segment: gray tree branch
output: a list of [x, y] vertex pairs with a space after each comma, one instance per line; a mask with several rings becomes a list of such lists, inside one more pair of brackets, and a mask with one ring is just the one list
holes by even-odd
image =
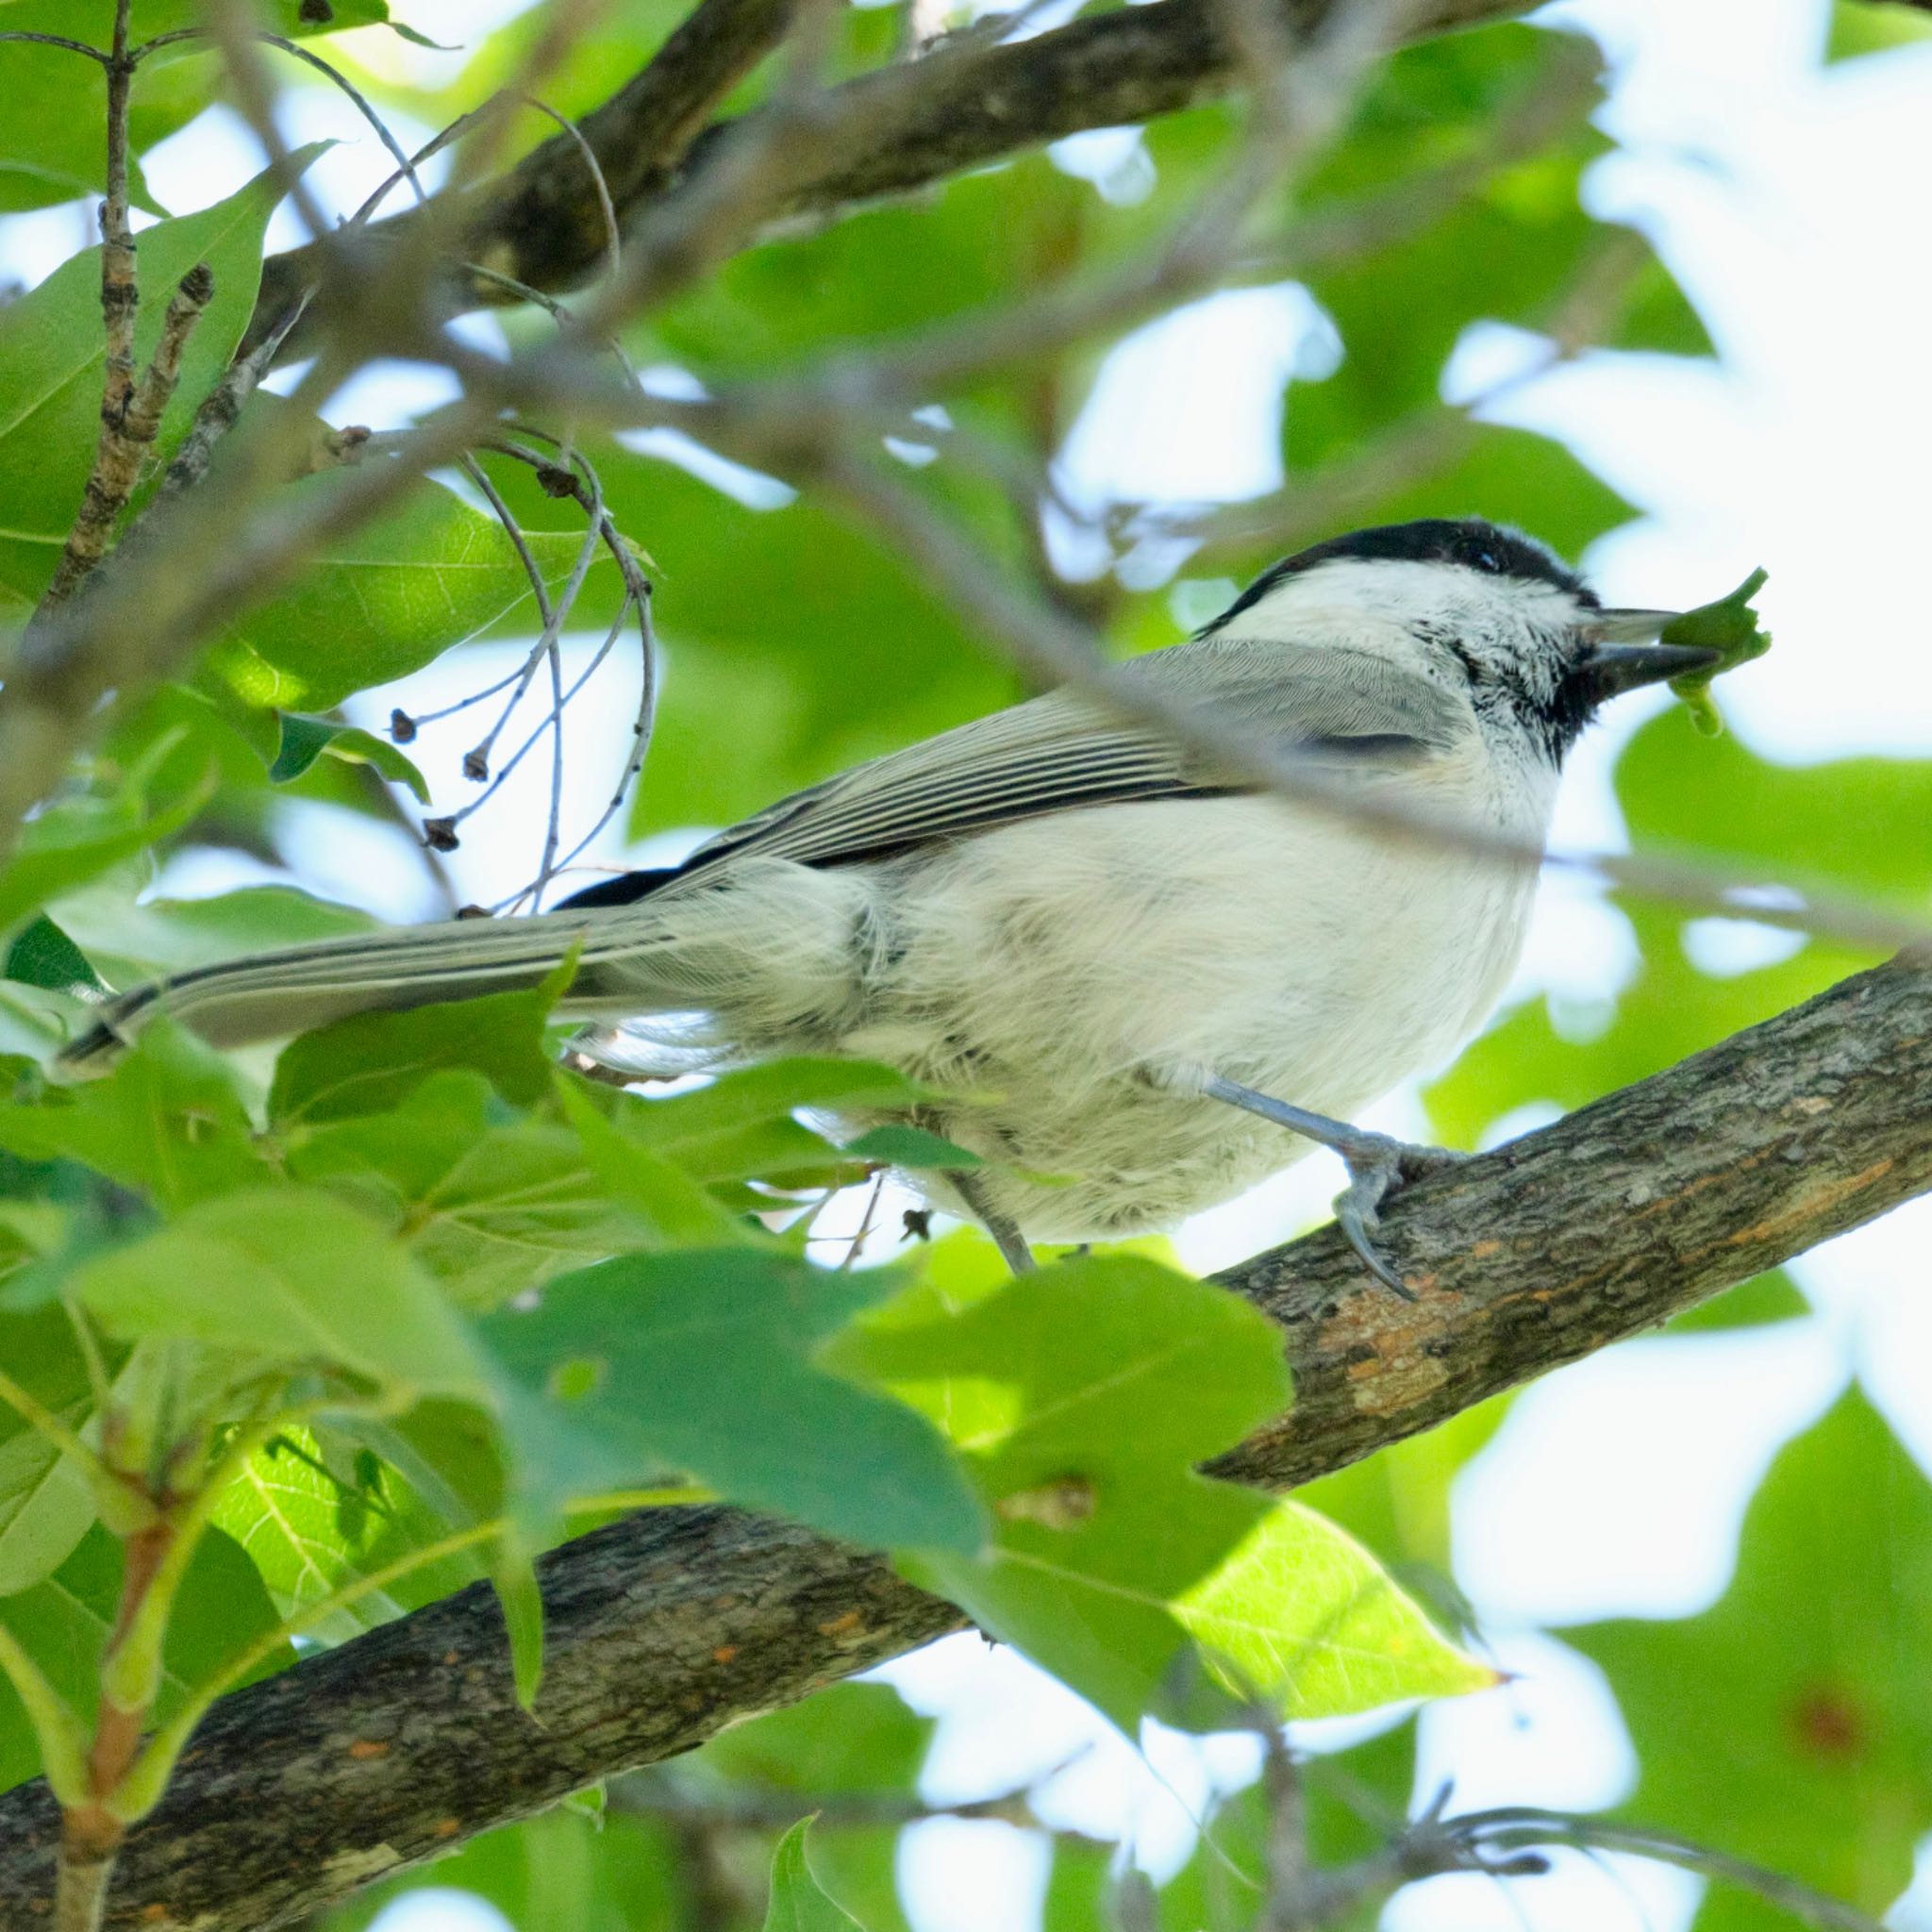
[[[887, 130], [880, 140], [801, 171], [774, 215], [781, 220], [829, 219], [849, 208], [901, 194], [1087, 129], [1144, 122], [1234, 90], [1241, 80], [1241, 60], [1225, 36], [1214, 0], [1163, 0], [1082, 19], [1037, 37], [990, 48], [972, 39], [858, 77], [831, 91], [822, 118]], [[698, 129], [692, 120], [783, 36], [791, 0], [705, 0], [640, 75], [580, 124], [624, 225], [715, 160], [732, 122]], [[603, 215], [594, 184], [571, 136], [556, 135], [495, 182], [467, 194], [474, 205], [450, 230], [461, 237], [462, 257], [492, 274], [457, 276], [450, 285], [453, 307], [479, 307], [517, 300], [501, 277], [551, 292], [571, 288], [595, 272], [606, 258]], [[326, 283], [340, 237], [268, 259], [249, 341], [269, 329], [307, 287]], [[1414, 10], [1405, 38], [1419, 40], [1526, 12], [1531, 0], [1424, 0]], [[448, 220], [441, 199], [365, 230], [356, 246], [381, 246], [408, 237], [414, 225]], [[1287, 0], [1291, 23], [1304, 35], [1323, 26], [1338, 0]]]
[[[199, 1730], [161, 1807], [127, 1839], [107, 1923], [167, 1932], [233, 1932], [291, 1923], [486, 1828], [535, 1812], [597, 1777], [689, 1750], [728, 1724], [961, 1626], [958, 1612], [899, 1580], [881, 1557], [840, 1547], [800, 1528], [714, 1507], [646, 1512], [569, 1543], [544, 1560], [548, 1669], [535, 1719], [516, 1707], [495, 1599], [480, 1585], [222, 1701]], [[1639, 1331], [1932, 1187], [1932, 963], [1899, 958], [1535, 1134], [1406, 1191], [1388, 1213], [1386, 1241], [1421, 1297], [1403, 1305], [1371, 1281], [1331, 1226], [1223, 1275], [1281, 1324], [1297, 1387], [1294, 1408], [1219, 1461], [1217, 1474], [1275, 1490], [1309, 1481], [1541, 1373]], [[42, 1924], [51, 1893], [58, 1813], [37, 1784], [0, 1798], [0, 1925]]]

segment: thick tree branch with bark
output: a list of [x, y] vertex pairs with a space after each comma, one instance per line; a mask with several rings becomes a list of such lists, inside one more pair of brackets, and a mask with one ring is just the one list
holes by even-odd
[[[129, 1836], [117, 1877], [108, 1925], [216, 1932], [286, 1924], [477, 1832], [534, 1812], [597, 1777], [692, 1748], [724, 1727], [962, 1625], [958, 1612], [899, 1580], [882, 1558], [728, 1508], [647, 1511], [564, 1546], [544, 1561], [548, 1669], [535, 1719], [516, 1707], [499, 1611], [480, 1585], [222, 1701], [198, 1732], [161, 1807]], [[1217, 1474], [1276, 1490], [1305, 1482], [1669, 1316], [1932, 1187], [1932, 962], [1900, 958], [1517, 1142], [1407, 1191], [1387, 1215], [1386, 1243], [1420, 1293], [1403, 1305], [1367, 1278], [1337, 1230], [1327, 1227], [1222, 1276], [1281, 1324], [1298, 1391], [1293, 1409], [1219, 1461]], [[58, 1811], [38, 1784], [0, 1798], [0, 1924], [42, 1924], [51, 1893]]]
[[[1084, 19], [1034, 38], [989, 48], [970, 35], [920, 58], [861, 75], [830, 91], [816, 118], [888, 130], [882, 138], [799, 174], [774, 216], [781, 221], [828, 220], [851, 208], [916, 190], [1084, 130], [1145, 122], [1236, 90], [1242, 65], [1218, 22], [1214, 0], [1160, 0]], [[735, 122], [697, 129], [691, 116], [708, 108], [784, 34], [791, 0], [707, 0], [635, 79], [582, 121], [581, 131], [604, 172], [624, 226], [715, 159]], [[601, 203], [575, 140], [558, 133], [497, 181], [465, 194], [474, 205], [451, 224], [443, 197], [365, 230], [353, 245], [375, 248], [404, 242], [425, 222], [447, 224], [464, 259], [492, 272], [490, 277], [458, 275], [450, 283], [453, 307], [481, 307], [518, 299], [501, 278], [552, 292], [575, 287], [605, 264], [606, 243]], [[269, 258], [248, 341], [267, 333], [307, 286], [326, 283], [343, 237]], [[1404, 37], [1420, 40], [1527, 12], [1531, 0], [1421, 0]], [[1289, 0], [1289, 17], [1299, 34], [1321, 28], [1336, 0]]]

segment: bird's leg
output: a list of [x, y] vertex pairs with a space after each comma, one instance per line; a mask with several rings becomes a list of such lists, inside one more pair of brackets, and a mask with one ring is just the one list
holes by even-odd
[[1379, 1206], [1405, 1183], [1456, 1164], [1469, 1157], [1448, 1150], [1407, 1143], [1284, 1102], [1219, 1075], [1208, 1074], [1199, 1090], [1206, 1095], [1271, 1121], [1340, 1154], [1347, 1168], [1351, 1182], [1334, 1203], [1336, 1221], [1372, 1274], [1406, 1300], [1416, 1298], [1376, 1248], [1373, 1238], [1379, 1230]]
[[992, 1208], [976, 1175], [965, 1171], [948, 1170], [945, 1177], [994, 1242], [1015, 1277], [1036, 1271], [1037, 1262], [1018, 1226]]

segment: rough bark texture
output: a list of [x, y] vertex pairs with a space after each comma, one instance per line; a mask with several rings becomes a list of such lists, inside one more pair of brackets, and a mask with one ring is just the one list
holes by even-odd
[[[223, 1701], [199, 1732], [160, 1810], [131, 1835], [118, 1870], [108, 1925], [216, 1932], [284, 1924], [486, 1827], [525, 1815], [601, 1775], [690, 1749], [726, 1725], [960, 1626], [958, 1613], [897, 1579], [884, 1562], [783, 1524], [710, 1507], [654, 1512], [615, 1524], [555, 1552], [542, 1569], [549, 1624], [547, 1673], [536, 1720], [516, 1709], [494, 1597], [478, 1586]], [[1681, 1309], [1932, 1186], [1932, 964], [1899, 961], [1849, 980], [1816, 1000], [1399, 1198], [1387, 1214], [1386, 1244], [1420, 1295], [1406, 1306], [1367, 1278], [1333, 1227], [1264, 1256], [1222, 1277], [1282, 1323], [1298, 1389], [1294, 1409], [1221, 1461], [1219, 1473], [1275, 1489], [1303, 1482]], [[38, 1784], [0, 1799], [0, 1926], [45, 1923], [58, 1815]]]
[[[832, 90], [822, 110], [825, 125], [885, 132], [856, 145], [831, 168], [802, 174], [777, 216], [820, 217], [913, 190], [1086, 129], [1141, 123], [1230, 90], [1238, 66], [1215, 24], [1215, 0], [1160, 0], [1095, 16], [1013, 44], [989, 48], [942, 46], [924, 58], [867, 74]], [[732, 124], [716, 123], [692, 139], [691, 108], [706, 108], [782, 33], [791, 0], [708, 0], [633, 81], [582, 122], [582, 131], [604, 169], [620, 220], [626, 225], [680, 178], [668, 164], [691, 146], [690, 174], [704, 165]], [[575, 144], [559, 133], [484, 192], [458, 228], [466, 258], [548, 292], [572, 287], [600, 266], [606, 246], [600, 204]], [[324, 254], [313, 244], [268, 258], [248, 341], [273, 325], [304, 286], [326, 273]], [[1426, 0], [1408, 25], [1415, 41], [1526, 12], [1531, 0]], [[501, 284], [476, 279], [458, 284], [453, 304], [475, 307], [515, 299]], [[1289, 0], [1299, 30], [1316, 29], [1336, 0]], [[411, 211], [369, 229], [364, 245], [381, 245], [424, 218]]]

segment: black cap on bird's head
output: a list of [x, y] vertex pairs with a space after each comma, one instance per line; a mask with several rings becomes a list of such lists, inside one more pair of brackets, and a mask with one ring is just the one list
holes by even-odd
[[1415, 627], [1435, 637], [1461, 666], [1473, 686], [1499, 690], [1558, 758], [1602, 703], [1624, 691], [1710, 666], [1718, 654], [1654, 641], [1674, 611], [1606, 608], [1581, 575], [1536, 538], [1479, 517], [1420, 519], [1350, 532], [1310, 546], [1269, 567], [1198, 636], [1212, 637], [1264, 601], [1333, 565], [1387, 563], [1449, 567], [1480, 579], [1524, 587], [1538, 611], [1536, 628], [1544, 641], [1528, 663], [1520, 650], [1486, 648], [1487, 640], [1455, 635], [1458, 626], [1439, 617], [1418, 618]]

